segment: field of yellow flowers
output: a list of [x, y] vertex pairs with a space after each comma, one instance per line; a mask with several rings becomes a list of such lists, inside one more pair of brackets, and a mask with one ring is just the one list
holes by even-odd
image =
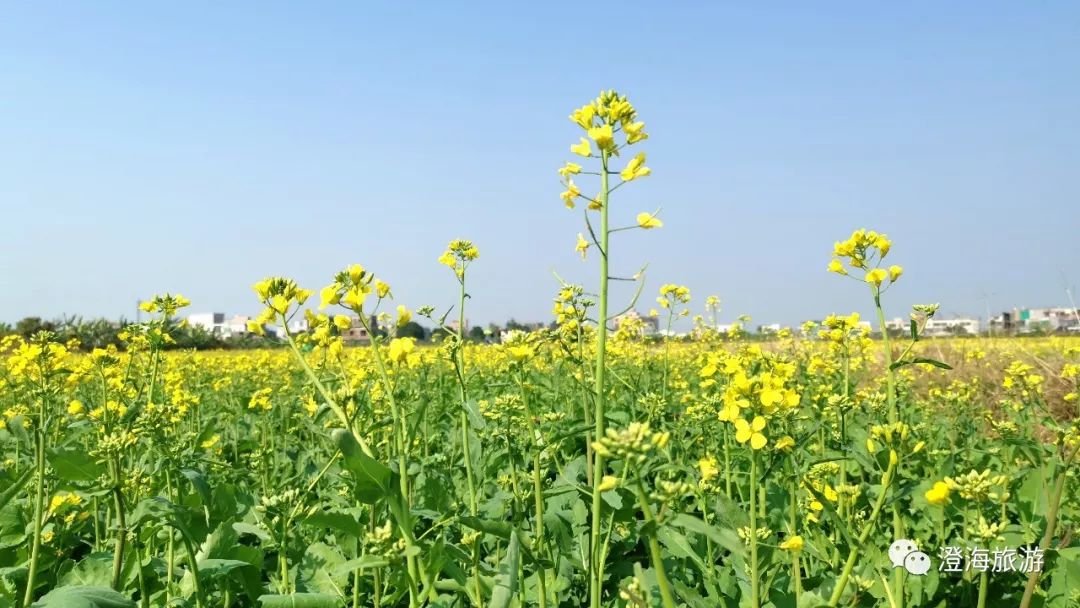
[[[440, 259], [459, 302], [449, 314], [395, 303], [389, 281], [354, 263], [315, 292], [279, 276], [253, 286], [263, 310], [252, 331], [306, 315], [310, 331], [285, 335], [281, 349], [243, 352], [167, 352], [178, 312], [190, 303], [179, 295], [156, 296], [142, 305], [152, 319], [125, 329], [123, 346], [84, 353], [45, 334], [0, 343], [0, 448], [0, 607], [85, 608], [149, 607], [540, 606], [784, 607], [849, 606], [1076, 606], [1080, 600], [1077, 482], [1079, 341], [1062, 338], [922, 340], [921, 331], [937, 306], [916, 306], [904, 338], [871, 339], [857, 315], [839, 314], [762, 342], [715, 329], [716, 298], [705, 298], [700, 309], [685, 286], [663, 285], [655, 304], [669, 320], [695, 317], [692, 339], [646, 342], [630, 323], [610, 328], [612, 318], [637, 302], [610, 301], [619, 232], [662, 228], [657, 212], [620, 209], [616, 190], [651, 173], [639, 145], [649, 137], [628, 99], [608, 91], [571, 114], [582, 136], [569, 148], [577, 160], [560, 167], [565, 205], [584, 215], [576, 249], [599, 267], [595, 286], [563, 285], [554, 296], [555, 328], [517, 335], [502, 345], [477, 345], [448, 329], [464, 327], [468, 274], [483, 271], [478, 245], [455, 239]], [[821, 258], [858, 307], [870, 301], [882, 322], [890, 285], [903, 278], [885, 234], [859, 229]], [[343, 346], [351, 315], [399, 326], [418, 316], [447, 329], [448, 338], [431, 347], [389, 334], [357, 348]]]

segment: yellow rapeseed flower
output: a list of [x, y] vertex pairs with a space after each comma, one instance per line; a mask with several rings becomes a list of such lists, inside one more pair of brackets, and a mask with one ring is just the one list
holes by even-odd
[[588, 248], [590, 247], [590, 243], [586, 241], [581, 233], [578, 233], [577, 237], [577, 241], [575, 249], [581, 256], [583, 260], [586, 258]]
[[644, 166], [646, 157], [644, 153], [639, 153], [634, 157], [620, 173], [620, 176], [623, 181], [631, 181], [640, 177], [644, 177], [651, 174], [651, 169]]
[[802, 550], [804, 546], [804, 539], [799, 535], [794, 535], [789, 537], [779, 544], [779, 548], [783, 550], [797, 552]]
[[597, 487], [597, 490], [602, 493], [608, 492], [616, 489], [619, 485], [619, 480], [617, 477], [609, 475], [604, 475], [600, 483]]
[[717, 477], [719, 471], [716, 459], [711, 456], [702, 457], [698, 462], [698, 466], [701, 476], [702, 482], [707, 482], [716, 477]]
[[767, 443], [767, 439], [762, 431], [766, 425], [766, 421], [764, 417], [760, 416], [756, 416], [750, 424], [745, 419], [741, 418], [735, 420], [736, 434], [736, 441], [740, 443], [745, 443], [749, 441], [752, 449], [757, 450], [763, 448]]
[[591, 150], [591, 144], [585, 137], [580, 138], [580, 143], [572, 145], [570, 147], [571, 152], [583, 157], [590, 157], [592, 153]]
[[637, 215], [637, 222], [639, 227], [645, 229], [650, 229], [662, 227], [663, 223], [653, 214], [642, 212]]
[[887, 272], [883, 269], [877, 268], [866, 273], [865, 282], [880, 286], [887, 276]]
[[588, 135], [597, 145], [602, 151], [611, 152], [615, 147], [612, 125], [605, 124], [598, 127], [592, 127], [588, 129]]
[[935, 506], [943, 506], [949, 502], [950, 488], [948, 484], [943, 481], [938, 481], [933, 486], [933, 487], [925, 492], [925, 497], [928, 503]]

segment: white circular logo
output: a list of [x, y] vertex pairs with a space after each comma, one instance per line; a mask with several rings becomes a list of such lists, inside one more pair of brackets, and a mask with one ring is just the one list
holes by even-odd
[[930, 558], [926, 553], [919, 551], [915, 551], [906, 555], [904, 559], [904, 567], [911, 575], [921, 576], [926, 574], [931, 568]]
[[913, 541], [906, 539], [898, 539], [889, 547], [888, 554], [893, 567], [905, 567], [905, 557], [911, 553], [918, 551], [918, 547]]

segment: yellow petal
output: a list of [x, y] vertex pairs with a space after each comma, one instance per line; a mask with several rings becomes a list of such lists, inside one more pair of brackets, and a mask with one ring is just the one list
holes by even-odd
[[752, 449], [757, 450], [762, 448], [766, 445], [767, 441], [766, 437], [760, 433], [753, 433], [751, 440], [751, 445]]

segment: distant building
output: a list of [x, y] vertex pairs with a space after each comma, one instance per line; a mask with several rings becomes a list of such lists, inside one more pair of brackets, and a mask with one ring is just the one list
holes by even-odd
[[[451, 320], [447, 323], [447, 327], [452, 330], [453, 333], [459, 333], [459, 320], [455, 318]], [[470, 326], [468, 319], [464, 319], [464, 328], [460, 331], [463, 335], [468, 333]]]
[[1062, 332], [1080, 332], [1080, 314], [1076, 309], [1063, 307], [1049, 308], [1015, 308], [1011, 311], [1005, 311], [990, 320], [990, 326], [992, 331], [1007, 333]]
[[345, 343], [358, 344], [364, 344], [369, 343], [371, 339], [370, 335], [358, 316], [350, 315], [351, 323], [349, 328], [341, 332], [341, 338]]
[[944, 319], [931, 318], [927, 322], [922, 335], [929, 337], [960, 336], [970, 335], [974, 336], [979, 334], [981, 326], [980, 320], [968, 318]]
[[777, 333], [781, 331], [782, 326], [778, 323], [771, 323], [773, 324], [759, 325], [757, 329], [758, 333], [764, 335], [772, 335]]
[[[946, 337], [953, 336], [978, 335], [981, 329], [981, 323], [980, 319], [964, 318], [944, 319], [930, 318], [926, 323], [921, 335], [927, 337]], [[895, 333], [899, 332], [905, 334], [910, 331], [910, 320], [898, 317], [886, 322], [885, 326], [888, 331]]]
[[299, 316], [288, 323], [289, 333], [296, 334], [307, 332], [309, 328], [308, 320], [304, 317]]
[[187, 321], [189, 326], [200, 328], [214, 335], [225, 338], [248, 335], [247, 323], [250, 317], [239, 315], [226, 319], [226, 313], [196, 313], [188, 316]]
[[643, 316], [635, 310], [631, 310], [614, 318], [616, 328], [620, 328], [625, 324], [630, 324], [630, 326], [639, 328], [640, 335], [645, 336], [656, 335], [659, 331], [659, 318], [656, 316]]

